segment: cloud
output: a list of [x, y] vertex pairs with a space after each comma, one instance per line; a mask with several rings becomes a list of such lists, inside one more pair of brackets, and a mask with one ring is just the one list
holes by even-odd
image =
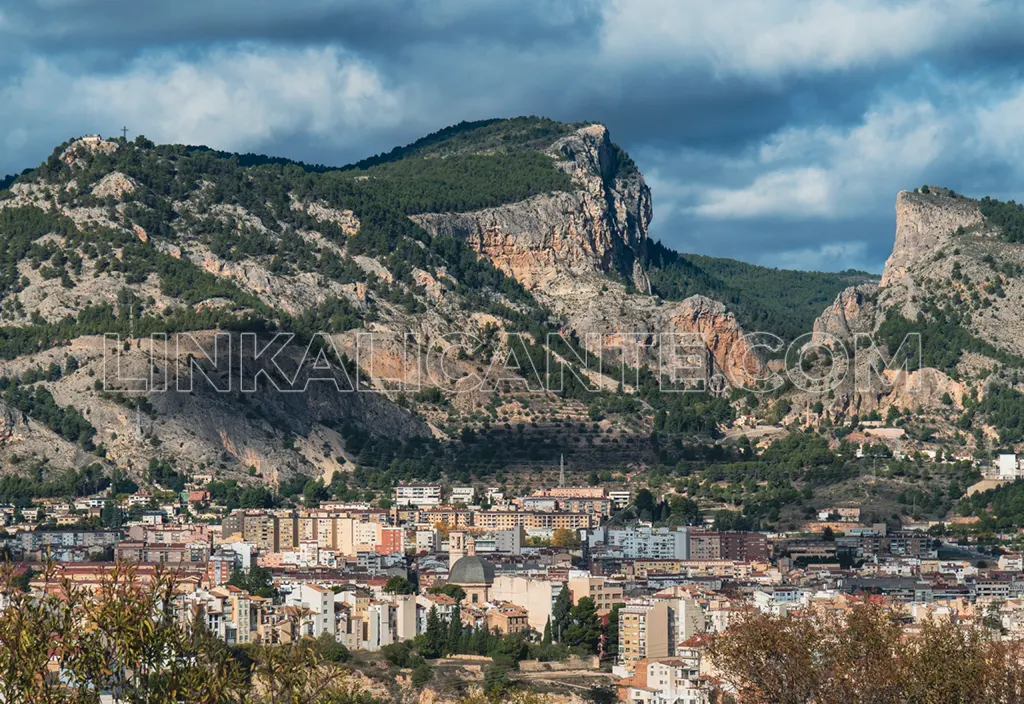
[[868, 110], [860, 124], [844, 129], [837, 129], [826, 125], [783, 129], [755, 147], [744, 168], [751, 181], [738, 187], [708, 187], [698, 198], [693, 210], [698, 216], [721, 219], [843, 217], [854, 214], [881, 190], [893, 193], [906, 185], [910, 179], [917, 180], [943, 153], [952, 136], [952, 121], [929, 102], [907, 102], [894, 98]]
[[727, 219], [772, 216], [788, 216], [815, 217], [829, 214], [832, 195], [827, 171], [817, 167], [810, 167], [773, 171], [757, 176], [749, 186], [740, 189], [710, 188], [702, 195], [702, 203], [694, 209], [697, 214], [705, 217]]
[[756, 258], [756, 263], [766, 266], [788, 269], [816, 271], [833, 271], [851, 268], [861, 270], [871, 270], [878, 265], [867, 256], [867, 245], [863, 242], [837, 242], [811, 247], [767, 253]]
[[917, 0], [896, 3], [883, 0], [795, 2], [791, 0], [720, 0], [710, 3], [699, 0], [610, 0], [603, 7], [602, 51], [619, 60], [657, 62], [664, 68], [688, 69], [694, 66], [709, 66], [716, 75], [724, 77], [740, 75], [766, 78], [846, 70], [906, 59], [927, 52], [956, 48], [986, 35], [1001, 34], [1014, 25], [1019, 31], [1024, 19], [1016, 3], [981, 0]]
[[250, 150], [284, 135], [301, 133], [331, 144], [357, 143], [365, 133], [394, 125], [403, 119], [401, 92], [389, 87], [384, 79], [369, 63], [337, 48], [288, 48], [245, 45], [215, 50], [190, 58], [174, 51], [138, 59], [121, 72], [109, 74], [80, 74], [53, 61], [37, 60], [18, 80], [0, 90], [0, 113], [6, 123], [20, 120], [40, 138], [43, 132], [64, 131], [54, 144], [67, 136], [93, 130], [108, 134], [123, 122], [159, 142], [203, 143], [230, 150]]

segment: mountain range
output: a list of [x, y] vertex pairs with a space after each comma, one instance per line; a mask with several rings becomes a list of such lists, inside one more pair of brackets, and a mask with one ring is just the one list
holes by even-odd
[[[896, 245], [880, 279], [863, 272], [820, 273], [788, 271], [672, 251], [647, 237], [653, 211], [650, 192], [638, 167], [602, 126], [528, 117], [460, 123], [388, 152], [339, 168], [204, 148], [88, 136], [59, 145], [44, 164], [4, 181], [0, 196], [0, 391], [0, 451], [5, 473], [35, 492], [64, 472], [125, 476], [176, 488], [188, 472], [278, 488], [318, 476], [339, 496], [355, 497], [408, 478], [461, 480], [551, 467], [560, 455], [586, 471], [614, 471], [630, 464], [668, 461], [692, 442], [711, 442], [745, 413], [769, 422], [837, 427], [855, 417], [913, 411], [929, 425], [910, 434], [921, 443], [975, 444], [1020, 440], [1006, 416], [1017, 399], [1022, 350], [1020, 206], [925, 187], [898, 195]], [[923, 362], [903, 388], [855, 388], [849, 376], [827, 394], [810, 395], [788, 384], [771, 392], [663, 393], [667, 335], [699, 341], [695, 366], [736, 386], [795, 365], [828, 376], [824, 354], [809, 354], [796, 362], [750, 344], [744, 330], [837, 344], [863, 332], [877, 343], [886, 364], [909, 328], [921, 330]], [[265, 365], [249, 385], [227, 361]], [[277, 356], [262, 352], [281, 342]]]

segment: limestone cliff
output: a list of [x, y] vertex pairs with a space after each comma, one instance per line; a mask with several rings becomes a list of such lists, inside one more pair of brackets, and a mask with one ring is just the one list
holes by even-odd
[[[693, 378], [741, 385], [764, 369], [726, 305], [702, 296], [667, 302], [654, 295], [645, 267], [652, 197], [641, 173], [601, 125], [571, 125], [531, 118], [456, 126], [373, 161], [377, 166], [306, 170], [303, 165], [243, 165], [238, 157], [196, 148], [89, 137], [62, 144], [47, 163], [0, 192], [0, 231], [11, 222], [10, 277], [0, 277], [0, 375], [46, 392], [62, 412], [77, 411], [93, 430], [94, 442], [65, 438], [57, 423], [42, 424], [36, 407], [0, 409], [0, 458], [13, 454], [60, 469], [94, 462], [126, 468], [139, 480], [153, 458], [248, 481], [277, 481], [293, 473], [327, 477], [373, 456], [365, 439], [458, 438], [490, 431], [491, 424], [535, 428], [553, 458], [564, 421], [583, 423], [594, 416], [587, 399], [537, 390], [526, 377], [505, 379], [502, 364], [519, 334], [531, 336], [539, 329], [571, 331], [610, 367], [586, 371], [596, 386], [614, 393], [620, 382], [605, 373], [619, 360]], [[321, 384], [300, 393], [276, 393], [264, 383], [258, 398], [235, 389], [108, 390], [103, 333], [122, 336], [120, 368], [131, 378], [191, 369], [190, 355], [152, 362], [146, 340], [150, 332], [184, 332], [207, 344], [222, 330], [255, 330], [263, 344], [283, 332], [308, 340], [323, 332], [334, 345], [343, 368], [358, 372], [362, 392], [340, 394]], [[654, 419], [650, 407], [638, 412], [610, 412], [600, 421], [602, 433], [647, 437]], [[582, 452], [635, 462], [638, 453], [629, 443], [593, 445], [583, 437], [570, 439]], [[479, 347], [451, 349], [444, 340], [455, 333], [481, 341]], [[218, 384], [228, 383], [228, 373], [214, 360]], [[537, 442], [523, 455], [536, 462]], [[528, 399], [515, 398], [522, 387], [532, 391]], [[301, 359], [305, 341], [291, 351]]]
[[642, 265], [652, 213], [650, 191], [639, 171], [627, 164], [602, 125], [588, 125], [555, 142], [548, 150], [558, 166], [571, 176], [575, 190], [541, 195], [521, 202], [464, 213], [430, 213], [412, 217], [434, 236], [451, 235], [467, 241], [474, 249], [524, 285], [536, 298], [566, 319], [568, 325], [582, 340], [611, 333], [643, 333], [653, 344], [647, 349], [648, 361], [658, 358], [658, 334], [697, 334], [706, 342], [710, 372], [723, 372], [736, 385], [761, 372], [760, 358], [747, 346], [736, 318], [720, 303], [698, 295], [680, 302], [665, 302], [651, 295], [651, 285]]
[[466, 240], [475, 250], [489, 258], [499, 269], [513, 276], [531, 290], [545, 290], [566, 275], [582, 275], [594, 272], [623, 274], [642, 293], [650, 293], [650, 284], [639, 263], [647, 240], [647, 227], [652, 217], [651, 196], [641, 174], [634, 169], [621, 169], [617, 160], [619, 152], [610, 141], [607, 129], [601, 125], [589, 125], [554, 143], [548, 151], [559, 167], [571, 176], [576, 190], [535, 196], [522, 202], [465, 213], [441, 213], [417, 215], [412, 218], [435, 235], [448, 234]]
[[869, 333], [873, 331], [875, 306], [874, 300], [878, 290], [877, 284], [871, 283], [845, 289], [837, 297], [832, 306], [825, 310], [814, 322], [812, 339], [816, 345], [834, 338], [845, 341], [851, 339], [858, 333]]
[[923, 367], [892, 388], [877, 382], [866, 388], [855, 388], [852, 375], [835, 390], [833, 407], [840, 412], [862, 414], [894, 407], [919, 411], [960, 407], [965, 393], [983, 394], [992, 371], [1007, 361], [993, 358], [1003, 353], [1020, 356], [1024, 351], [1024, 318], [1019, 309], [1024, 283], [1014, 273], [1024, 266], [1024, 249], [1001, 236], [1000, 230], [983, 216], [978, 202], [942, 188], [930, 187], [899, 193], [896, 200], [896, 226], [894, 244], [879, 283], [848, 288], [814, 321], [814, 344], [840, 341], [853, 354], [852, 340], [856, 333], [875, 333], [890, 314], [899, 314], [914, 324], [922, 312], [921, 332], [926, 332], [936, 314], [945, 317], [977, 341], [971, 353], [963, 353], [954, 370], [929, 368], [929, 349], [924, 350]]

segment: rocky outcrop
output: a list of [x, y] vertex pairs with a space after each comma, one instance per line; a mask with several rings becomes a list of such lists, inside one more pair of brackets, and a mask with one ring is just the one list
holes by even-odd
[[871, 333], [875, 325], [875, 304], [874, 300], [879, 285], [872, 283], [846, 288], [837, 296], [832, 306], [824, 311], [813, 323], [812, 344], [826, 344], [835, 340], [844, 341], [851, 340], [856, 333]]
[[350, 236], [356, 233], [359, 227], [359, 221], [353, 211], [333, 208], [322, 202], [302, 202], [293, 197], [291, 203], [292, 209], [306, 213], [315, 219], [320, 221], [333, 223], [339, 226], [345, 234]]
[[119, 148], [118, 143], [104, 140], [98, 135], [91, 135], [72, 141], [59, 158], [71, 167], [85, 167], [93, 155], [97, 153], [114, 154]]
[[16, 427], [21, 420], [21, 414], [4, 403], [0, 403], [0, 447], [4, 447], [11, 441], [14, 436]]
[[918, 191], [902, 191], [898, 194], [896, 204], [896, 232], [893, 250], [886, 263], [880, 283], [881, 288], [897, 285], [912, 286], [912, 272], [926, 263], [942, 249], [952, 243], [959, 229], [968, 230], [984, 225], [984, 218], [973, 200], [957, 196], [945, 189], [934, 188], [925, 193]]
[[700, 296], [694, 296], [677, 303], [667, 305], [663, 315], [667, 328], [676, 333], [696, 333], [703, 342], [713, 363], [713, 369], [724, 374], [729, 383], [735, 386], [746, 386], [763, 375], [763, 366], [759, 357], [749, 344], [735, 316], [727, 311], [723, 303]]
[[617, 152], [604, 125], [589, 125], [555, 142], [548, 151], [558, 166], [570, 175], [576, 188], [572, 191], [537, 196], [518, 203], [464, 213], [441, 213], [417, 215], [412, 218], [434, 235], [450, 235], [463, 239], [502, 270], [532, 290], [543, 289], [565, 274], [616, 273], [623, 275], [640, 293], [650, 293], [650, 284], [639, 262], [647, 239], [647, 229], [652, 216], [650, 192], [638, 170], [619, 170]]
[[681, 302], [665, 302], [650, 295], [651, 286], [642, 264], [652, 213], [650, 192], [640, 173], [631, 167], [621, 167], [618, 153], [603, 125], [589, 125], [555, 142], [548, 151], [558, 166], [571, 176], [575, 190], [536, 196], [522, 202], [464, 213], [438, 213], [413, 216], [414, 220], [434, 235], [449, 235], [466, 240], [470, 246], [533, 293], [536, 298], [564, 318], [583, 343], [593, 349], [595, 339], [603, 341], [602, 353], [607, 357], [626, 339], [643, 338], [641, 349], [621, 353], [654, 366], [664, 361], [665, 352], [659, 342], [675, 334], [696, 334], [706, 343], [708, 374], [723, 373], [737, 385], [762, 371], [760, 359], [747, 345], [737, 320], [722, 304], [699, 295]]
[[[981, 213], [978, 202], [938, 187], [899, 192], [896, 202], [896, 228], [894, 246], [879, 283], [846, 288], [813, 324], [814, 344], [851, 341], [856, 333], [874, 333], [891, 312], [913, 321], [924, 310], [927, 318], [935, 308], [957, 313], [957, 323], [973, 336], [1000, 351], [1018, 355], [1024, 354], [1024, 319], [1018, 307], [1024, 293], [1024, 282], [1007, 273], [1024, 264], [1024, 248], [1006, 241]], [[872, 354], [888, 355], [884, 346], [869, 351], [846, 346], [853, 363], [846, 378], [834, 389], [831, 413], [846, 414], [885, 413], [890, 406], [931, 416], [938, 427], [942, 427], [951, 411], [961, 408], [966, 394], [982, 395], [994, 372], [1008, 362], [994, 358], [991, 352], [963, 353], [954, 374], [925, 366], [898, 377], [895, 369], [884, 372], [888, 382], [864, 370], [878, 361], [870, 359]], [[819, 398], [798, 395], [793, 406], [799, 411]], [[922, 364], [930, 362], [926, 348]]]
[[112, 197], [118, 199], [122, 198], [126, 194], [130, 194], [135, 192], [137, 188], [137, 184], [135, 180], [119, 172], [113, 172], [103, 177], [92, 189], [92, 195], [101, 198]]

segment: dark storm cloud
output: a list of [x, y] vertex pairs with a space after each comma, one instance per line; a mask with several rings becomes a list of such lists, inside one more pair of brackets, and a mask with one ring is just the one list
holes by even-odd
[[123, 123], [157, 140], [202, 143], [225, 149], [273, 153], [315, 162], [341, 164], [384, 150], [460, 120], [537, 113], [565, 120], [601, 120], [636, 159], [653, 187], [656, 212], [652, 235], [675, 247], [775, 265], [879, 269], [892, 242], [892, 205], [897, 189], [940, 182], [969, 194], [1012, 196], [1024, 185], [1024, 143], [1017, 117], [1024, 108], [1024, 79], [1020, 76], [1022, 9], [1014, 2], [927, 0], [798, 3], [794, 0], [691, 2], [684, 0], [547, 0], [245, 1], [0, 0], [0, 174], [36, 163], [68, 136], [92, 132], [111, 133]]
[[548, 40], [574, 41], [593, 34], [601, 24], [597, 4], [585, 2], [556, 4], [540, 0], [505, 0], [483, 3], [436, 0], [402, 0], [398, 2], [295, 0], [286, 3], [279, 0], [181, 0], [174, 2], [139, 2], [135, 0], [40, 0], [13, 5], [5, 13], [21, 39], [40, 51], [77, 50], [115, 41], [120, 50], [151, 48], [154, 44], [200, 44], [206, 42], [263, 41], [303, 44], [338, 41], [358, 50], [378, 50], [389, 57], [408, 44], [457, 41], [466, 37], [488, 37], [495, 41], [512, 42], [525, 47]]

